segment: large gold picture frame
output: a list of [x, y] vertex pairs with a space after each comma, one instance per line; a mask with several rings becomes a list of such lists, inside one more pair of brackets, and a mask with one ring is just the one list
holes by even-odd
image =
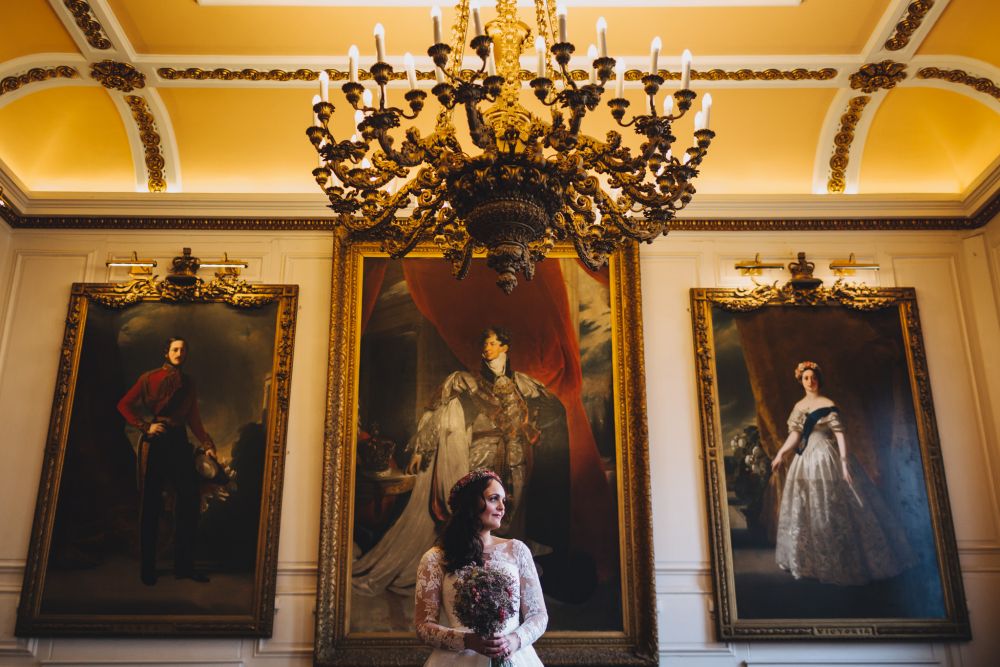
[[[214, 280], [159, 281], [151, 276], [120, 283], [77, 283], [72, 286], [16, 629], [18, 636], [270, 636], [272, 631], [285, 446], [298, 292], [298, 286], [252, 284], [222, 273]], [[120, 413], [129, 396], [147, 391], [149, 374], [167, 368], [165, 341], [174, 336], [186, 340], [187, 359], [182, 361], [183, 383], [200, 416], [183, 423], [167, 464], [157, 440], [143, 438]], [[222, 470], [194, 456], [197, 431], [210, 434]], [[178, 541], [190, 544], [194, 569], [178, 570]], [[154, 549], [140, 537], [140, 524], [153, 526]], [[164, 421], [159, 416], [142, 412], [143, 420]], [[143, 412], [151, 403], [131, 408]]]
[[[520, 283], [510, 298], [500, 291], [484, 259], [476, 258], [467, 280], [457, 282], [437, 251], [421, 246], [402, 261], [388, 260], [374, 245], [335, 242], [327, 435], [324, 460], [315, 656], [317, 665], [420, 665], [431, 650], [418, 642], [412, 625], [413, 587], [409, 570], [389, 575], [395, 588], [362, 579], [362, 567], [393, 527], [427, 508], [427, 499], [416, 500], [407, 444], [422, 413], [441, 393], [442, 381], [457, 371], [473, 373], [479, 369], [478, 331], [496, 325], [511, 328], [510, 367], [547, 383], [543, 394], [562, 397], [534, 410], [542, 432], [534, 471], [542, 470], [542, 456], [550, 456], [551, 489], [565, 489], [543, 504], [532, 500], [530, 483], [525, 491], [528, 532], [533, 522], [568, 523], [565, 561], [558, 546], [535, 551], [549, 608], [549, 629], [535, 646], [544, 664], [604, 665], [655, 665], [657, 649], [638, 257], [635, 247], [612, 259], [609, 273], [594, 275], [582, 268], [568, 248], [559, 249], [541, 264], [534, 280]], [[560, 487], [558, 462], [577, 456], [587, 442], [601, 452], [600, 486], [608, 490], [601, 505], [585, 508], [593, 519], [582, 526], [573, 485]], [[580, 576], [580, 598], [567, 602], [550, 597], [548, 592], [567, 593], [575, 576]], [[576, 367], [576, 404], [559, 387]], [[567, 352], [565, 366], [553, 370], [537, 359]], [[592, 390], [606, 397], [605, 411], [583, 406]], [[580, 535], [598, 535], [607, 527], [607, 540], [580, 545]], [[556, 320], [570, 322], [567, 336], [555, 336]], [[588, 435], [584, 439], [578, 426], [581, 415]], [[597, 345], [592, 330], [599, 330], [605, 338]], [[386, 552], [398, 555], [405, 547], [395, 545]]]
[[[827, 287], [793, 281], [783, 287], [761, 285], [753, 289], [691, 289], [691, 299], [717, 627], [720, 640], [783, 639], [792, 640], [969, 639], [970, 630], [914, 289], [878, 288], [842, 283]], [[772, 472], [772, 461], [790, 433], [801, 428], [815, 406], [804, 400], [805, 373], [815, 366], [821, 394], [835, 403], [836, 414], [816, 412], [800, 453], [788, 449], [791, 464]], [[848, 474], [843, 474], [837, 435], [844, 437]]]

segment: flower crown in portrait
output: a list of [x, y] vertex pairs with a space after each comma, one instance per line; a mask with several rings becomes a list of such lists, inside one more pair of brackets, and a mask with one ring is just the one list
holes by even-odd
[[796, 366], [795, 373], [795, 378], [797, 381], [801, 381], [802, 376], [806, 370], [811, 370], [817, 373], [822, 373], [820, 366], [816, 362], [810, 361], [803, 361]]
[[454, 513], [458, 496], [464, 488], [473, 482], [487, 478], [491, 478], [502, 484], [502, 481], [496, 473], [486, 468], [479, 468], [473, 470], [457, 481], [452, 488], [449, 494], [448, 501], [448, 507]]

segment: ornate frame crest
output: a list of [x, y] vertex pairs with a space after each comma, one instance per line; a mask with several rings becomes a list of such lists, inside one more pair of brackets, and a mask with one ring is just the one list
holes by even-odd
[[[763, 639], [815, 640], [904, 639], [968, 639], [971, 635], [932, 399], [915, 293], [912, 288], [876, 288], [839, 281], [827, 288], [797, 275], [785, 286], [759, 285], [751, 289], [691, 288], [692, 314], [715, 601], [717, 629], [720, 641]], [[728, 317], [739, 332], [737, 319], [745, 314], [764, 313], [768, 308], [778, 322], [796, 312], [800, 317], [793, 321], [801, 327], [804, 319], [825, 311], [836, 317], [837, 313], [886, 314], [898, 338], [899, 376], [909, 381], [896, 384], [911, 412], [916, 442], [910, 444], [918, 463], [913, 479], [922, 478], [928, 516], [927, 534], [932, 536], [934, 553], [928, 556], [935, 564], [940, 583], [940, 613], [927, 617], [913, 617], [887, 612], [837, 615], [761, 614], [751, 596], [763, 590], [740, 585], [751, 578], [737, 579], [737, 550], [747, 548], [743, 519], [732, 498], [736, 490], [734, 465], [739, 466], [743, 452], [726, 439], [735, 422], [727, 423], [723, 404], [742, 390], [725, 386], [736, 374], [721, 368], [717, 336], [733, 335], [724, 331]], [[810, 581], [810, 595], [824, 595], [831, 585], [808, 579], [794, 579], [789, 572], [780, 571], [788, 586]], [[841, 359], [855, 355], [853, 366], [865, 351], [851, 349], [852, 341], [844, 339], [841, 351], [830, 358]], [[791, 382], [793, 365], [772, 383], [774, 387]], [[740, 364], [746, 364], [747, 351], [745, 334], [740, 332]], [[766, 482], [782, 487], [781, 477], [771, 481], [770, 465], [763, 465]], [[760, 402], [754, 402], [757, 389], [748, 396], [760, 422]], [[780, 572], [772, 554], [766, 569]], [[769, 340], [770, 348], [782, 347], [784, 342]], [[781, 439], [787, 434], [781, 413]], [[726, 357], [726, 367], [733, 367], [732, 357]], [[824, 387], [828, 381], [828, 369], [824, 368]], [[847, 421], [848, 443], [853, 434]], [[740, 615], [743, 607], [756, 611]], [[740, 547], [733, 545], [739, 531]], [[846, 393], [844, 384], [834, 388]]]
[[[151, 276], [135, 278], [126, 283], [76, 283], [72, 285], [32, 532], [16, 626], [17, 636], [270, 636], [272, 632], [285, 447], [298, 293], [297, 285], [258, 285], [221, 273], [209, 282], [193, 276], [181, 282], [172, 275], [162, 282]], [[140, 600], [146, 611], [114, 611], [107, 603], [51, 602], [49, 588], [56, 585], [50, 566], [63, 492], [70, 501], [80, 488], [64, 489], [66, 479], [79, 479], [81, 474], [67, 470], [85, 455], [71, 451], [85, 426], [74, 411], [74, 402], [89, 401], [88, 395], [107, 378], [93, 380], [91, 370], [81, 370], [81, 358], [104, 365], [106, 352], [86, 351], [88, 324], [97, 325], [97, 317], [112, 318], [114, 314], [162, 304], [197, 310], [198, 324], [184, 329], [155, 332], [157, 356], [147, 360], [152, 367], [162, 363], [162, 341], [165, 335], [183, 333], [185, 338], [222, 338], [220, 330], [211, 330], [205, 319], [210, 304], [223, 304], [243, 313], [271, 307], [272, 313], [260, 312], [259, 333], [270, 336], [252, 350], [266, 350], [266, 356], [254, 361], [261, 383], [254, 386], [264, 401], [256, 403], [260, 422], [243, 424], [232, 442], [231, 455], [243, 446], [244, 460], [253, 459], [258, 480], [234, 458], [224, 463], [234, 483], [214, 498], [237, 498], [242, 483], [250, 527], [239, 535], [245, 538], [250, 570], [240, 577], [248, 596], [238, 610], [214, 611], [207, 598], [225, 597], [213, 582], [198, 583], [201, 603], [188, 603], [185, 590], [165, 576], [160, 576], [161, 602], [156, 602], [157, 585], [146, 587], [151, 593]], [[127, 563], [116, 576], [136, 582], [124, 590], [145, 591], [138, 581], [138, 559], [133, 555], [135, 570], [128, 566], [127, 548], [119, 546], [114, 558]], [[127, 510], [117, 517], [119, 531], [126, 534], [136, 519], [129, 504]], [[134, 312], [154, 325], [171, 325], [170, 316]], [[128, 440], [108, 444], [103, 456], [122, 458], [119, 444]], [[134, 495], [135, 472], [128, 478], [113, 478]], [[100, 410], [119, 420], [113, 399]], [[213, 400], [223, 402], [248, 389], [235, 389]], [[115, 340], [121, 331], [111, 328], [101, 341]], [[252, 442], [243, 438], [245, 427], [256, 427]], [[118, 379], [126, 388], [136, 381], [135, 375]], [[121, 433], [118, 425], [104, 426], [102, 433]], [[102, 388], [102, 395], [113, 396], [120, 387]], [[127, 598], [126, 607], [139, 598]], [[155, 605], [170, 605], [159, 612]], [[224, 340], [215, 345], [226, 350]], [[205, 405], [205, 391], [198, 400]], [[257, 324], [245, 324], [248, 332]]]

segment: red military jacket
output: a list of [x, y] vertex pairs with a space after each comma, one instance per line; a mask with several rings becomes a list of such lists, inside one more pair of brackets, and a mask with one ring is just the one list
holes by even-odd
[[193, 380], [170, 364], [164, 364], [162, 367], [143, 373], [132, 388], [120, 400], [117, 407], [127, 422], [146, 433], [151, 423], [159, 421], [177, 427], [188, 426], [201, 443], [206, 444], [212, 441], [205, 430], [198, 410], [197, 397]]

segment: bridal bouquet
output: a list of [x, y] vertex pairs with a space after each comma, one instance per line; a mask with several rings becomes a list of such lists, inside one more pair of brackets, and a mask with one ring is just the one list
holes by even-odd
[[[516, 613], [513, 599], [516, 583], [510, 575], [499, 569], [484, 566], [470, 565], [457, 570], [454, 586], [456, 592], [454, 608], [457, 619], [481, 637], [488, 638], [499, 634], [506, 625], [506, 621]], [[509, 657], [504, 658], [491, 658], [490, 667], [507, 667], [513, 664]]]

